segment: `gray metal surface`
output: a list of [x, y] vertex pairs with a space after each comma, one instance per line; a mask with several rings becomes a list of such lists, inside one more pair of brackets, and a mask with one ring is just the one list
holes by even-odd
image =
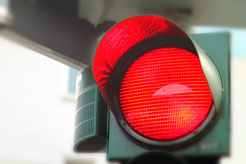
[[[14, 18], [12, 25], [10, 25], [8, 30], [15, 34], [19, 36], [18, 38], [24, 38], [24, 39], [35, 43], [35, 50], [36, 50], [42, 47], [43, 48], [49, 49], [52, 55], [48, 56], [57, 56], [54, 59], [73, 67], [73, 68], [78, 69], [79, 67], [83, 68], [92, 63], [93, 59], [93, 53], [95, 46], [97, 42], [97, 38], [109, 28], [112, 24], [112, 22], [105, 22], [95, 28], [94, 26], [87, 21], [79, 19], [78, 14], [78, 1], [73, 1], [43, 0], [39, 1], [21, 0], [12, 0], [10, 4], [10, 9], [13, 14]], [[36, 45], [41, 45], [40, 47]], [[68, 64], [72, 63], [72, 65]]]
[[[244, 16], [246, 12], [246, 1], [242, 0], [155, 0], [153, 1], [147, 0], [96, 0], [80, 0], [80, 8], [82, 12], [80, 12], [80, 18], [87, 18], [91, 23], [96, 24], [108, 20], [119, 21], [126, 18], [138, 15], [145, 14], [153, 14], [163, 16], [177, 22], [178, 24], [193, 25], [199, 26], [202, 25], [218, 26], [241, 27], [246, 27], [246, 22], [242, 20], [244, 20]], [[90, 8], [90, 12], [83, 12], [84, 10]]]
[[[246, 28], [246, 21], [243, 21], [246, 10], [246, 1], [242, 0], [208, 0], [204, 1], [190, 0], [157, 0], [155, 1], [143, 0], [74, 0], [74, 1], [64, 0], [10, 0], [10, 10], [13, 16], [13, 21], [8, 30], [22, 38], [29, 41], [28, 44], [23, 45], [42, 53], [44, 49], [49, 50], [43, 54], [79, 70], [92, 64], [93, 60], [94, 52], [98, 42], [98, 38], [110, 28], [116, 22], [126, 18], [142, 14], [150, 14], [159, 15], [171, 19], [176, 23], [184, 27], [205, 25], [214, 26], [221, 26]], [[17, 40], [20, 44], [22, 39]]]

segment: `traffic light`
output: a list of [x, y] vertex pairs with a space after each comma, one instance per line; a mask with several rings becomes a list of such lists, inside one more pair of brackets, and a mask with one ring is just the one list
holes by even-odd
[[[161, 17], [148, 15], [144, 15], [127, 19], [117, 24], [108, 31], [99, 44], [95, 54], [93, 66], [93, 73], [98, 86], [110, 110], [108, 121], [108, 143], [107, 147], [108, 155], [108, 159], [112, 160], [129, 159], [141, 154], [155, 150], [164, 151], [182, 157], [202, 157], [227, 155], [229, 151], [229, 54], [227, 47], [218, 46], [224, 43], [212, 44], [213, 53], [209, 53], [211, 46], [206, 48], [205, 42], [202, 43], [206, 49], [207, 53], [202, 50], [194, 40], [202, 42], [202, 38], [207, 38], [194, 36], [192, 39], [176, 25], [167, 19]], [[229, 38], [227, 34], [219, 34], [219, 40], [221, 39], [227, 46]]]

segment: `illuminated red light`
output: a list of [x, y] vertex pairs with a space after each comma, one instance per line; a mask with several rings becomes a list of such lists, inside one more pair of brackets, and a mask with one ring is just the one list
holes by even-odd
[[188, 37], [182, 30], [173, 23], [168, 20], [158, 16], [152, 16], [148, 15], [146, 16], [138, 16], [131, 18], [125, 20], [117, 24], [108, 31], [101, 41], [98, 47], [94, 58], [93, 67], [93, 73], [99, 87], [105, 99], [107, 100], [107, 95], [106, 90], [108, 81], [113, 69], [115, 65], [119, 60], [128, 50], [144, 40], [157, 36], [166, 36], [164, 35], [180, 36], [185, 38]]
[[173, 48], [162, 48], [156, 49], [144, 54], [135, 61], [128, 69], [121, 83], [119, 96], [120, 100], [120, 107], [124, 117], [130, 126], [139, 134], [146, 137], [157, 140], [173, 140], [189, 134], [195, 131], [206, 119], [211, 109], [213, 102], [212, 96], [206, 79], [201, 67], [201, 66], [198, 56], [186, 50], [179, 48]]

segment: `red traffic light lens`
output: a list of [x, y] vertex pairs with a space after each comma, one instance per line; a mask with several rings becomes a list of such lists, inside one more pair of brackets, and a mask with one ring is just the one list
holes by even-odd
[[103, 38], [100, 43], [97, 49], [94, 60], [93, 67], [93, 72], [95, 79], [97, 82], [98, 86], [102, 93], [106, 101], [108, 100], [107, 90], [109, 79], [114, 68], [116, 63], [124, 56], [127, 51], [145, 40], [158, 36], [162, 36], [164, 37], [169, 35], [182, 37], [187, 38], [189, 37], [178, 27], [173, 23], [168, 20], [158, 16], [153, 16], [147, 15], [145, 16], [138, 16], [127, 19], [117, 24], [108, 31]]
[[187, 135], [195, 131], [206, 119], [210, 111], [213, 104], [213, 99], [206, 79], [201, 66], [198, 56], [186, 50], [179, 48], [161, 48], [150, 51], [144, 54], [135, 61], [128, 69], [125, 74], [121, 83], [119, 96], [120, 100], [120, 107], [124, 117], [131, 128], [141, 135], [154, 140], [173, 140]]

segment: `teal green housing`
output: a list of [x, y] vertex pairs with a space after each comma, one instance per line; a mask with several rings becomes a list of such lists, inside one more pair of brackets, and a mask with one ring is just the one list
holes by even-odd
[[[222, 156], [229, 155], [230, 151], [230, 37], [229, 33], [212, 33], [208, 34], [194, 34], [190, 36], [211, 58], [217, 67], [222, 79], [223, 89], [223, 98], [221, 107], [219, 115], [213, 127], [201, 138], [199, 140], [188, 146], [178, 150], [168, 151], [175, 155], [183, 157], [205, 157], [209, 156], [216, 157]], [[111, 160], [125, 160], [136, 156], [153, 150], [154, 149], [148, 149], [141, 145], [137, 144], [134, 140], [127, 136], [118, 124], [113, 114], [109, 111], [108, 130], [107, 159]]]
[[105, 150], [106, 146], [107, 134], [107, 106], [103, 99], [95, 81], [92, 72], [92, 67], [89, 67], [79, 74], [77, 78], [76, 95], [75, 119], [74, 136], [74, 150], [77, 152], [93, 152]]

